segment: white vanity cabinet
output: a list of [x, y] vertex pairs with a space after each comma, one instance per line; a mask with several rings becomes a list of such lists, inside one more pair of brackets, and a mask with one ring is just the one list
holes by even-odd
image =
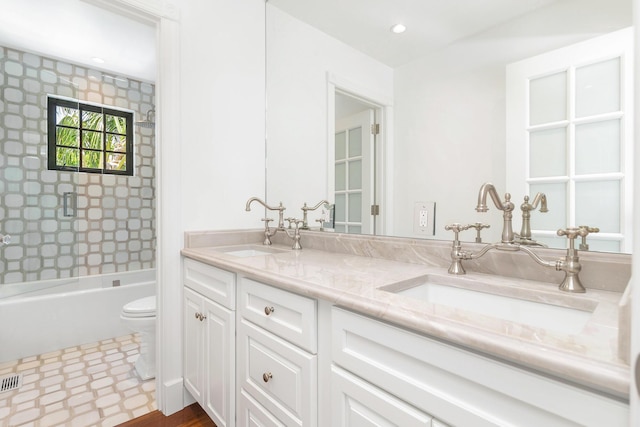
[[317, 426], [317, 301], [244, 278], [239, 278], [237, 328], [237, 352], [238, 426]]
[[235, 312], [236, 274], [188, 259], [184, 259], [184, 381], [185, 387], [202, 407], [218, 427], [235, 427]]
[[[385, 422], [371, 422], [373, 415], [367, 418], [369, 422], [351, 424], [346, 421], [364, 413], [355, 406], [378, 410], [378, 415], [414, 417], [398, 425], [415, 426], [428, 425], [483, 426], [628, 426], [628, 404], [549, 378], [530, 372], [350, 311], [334, 307], [332, 311], [332, 393], [340, 395], [334, 397], [332, 406], [334, 426], [357, 425], [390, 425]], [[430, 415], [434, 419], [430, 424], [426, 421]]]

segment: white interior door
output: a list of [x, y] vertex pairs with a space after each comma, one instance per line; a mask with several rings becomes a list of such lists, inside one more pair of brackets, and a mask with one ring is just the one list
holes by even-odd
[[374, 112], [371, 108], [367, 110], [336, 120], [335, 135], [335, 157], [334, 161], [335, 181], [334, 195], [335, 205], [335, 232], [358, 234], [374, 234], [374, 229], [370, 208], [373, 203], [374, 197], [375, 170], [374, 163], [374, 139], [371, 130], [374, 119]]
[[631, 252], [632, 243], [633, 145], [633, 98], [627, 95], [633, 92], [633, 30], [629, 28], [518, 62], [507, 66], [507, 158], [521, 160], [507, 164], [507, 188], [516, 198], [526, 194], [532, 198], [539, 192], [546, 194], [550, 212], [532, 217], [532, 233], [534, 238], [553, 247], [566, 248], [566, 239], [557, 237], [556, 229], [584, 225], [599, 228], [600, 232], [589, 236], [589, 249], [613, 252]]

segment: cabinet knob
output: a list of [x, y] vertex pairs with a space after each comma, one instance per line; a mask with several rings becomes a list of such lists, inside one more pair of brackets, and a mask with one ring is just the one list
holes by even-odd
[[195, 318], [199, 320], [200, 320], [200, 318], [201, 314], [198, 312], [195, 313]]
[[272, 372], [268, 372], [263, 374], [263, 380], [265, 383], [269, 382], [269, 380], [273, 378], [273, 377], [271, 373]]
[[195, 314], [195, 318], [201, 321], [205, 320], [206, 318], [206, 316], [201, 313], [197, 312]]
[[267, 316], [274, 312], [275, 311], [274, 307], [267, 307], [269, 306], [265, 307], [264, 311]]

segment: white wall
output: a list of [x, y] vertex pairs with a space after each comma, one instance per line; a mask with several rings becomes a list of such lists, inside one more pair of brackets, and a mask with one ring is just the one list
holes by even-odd
[[158, 380], [156, 397], [159, 409], [168, 415], [191, 403], [182, 386], [182, 288], [180, 250], [183, 246], [183, 233], [187, 230], [204, 230], [258, 227], [260, 212], [245, 213], [244, 204], [249, 197], [264, 194], [264, 0], [183, 0], [177, 5], [170, 3], [157, 4], [152, 0], [121, 0], [137, 7], [148, 1], [153, 14], [163, 16], [158, 23], [159, 61], [158, 99], [160, 105], [158, 122], [159, 202], [158, 269]]
[[[395, 69], [395, 138], [394, 235], [413, 236], [412, 212], [414, 201], [436, 201], [436, 239], [451, 239], [451, 233], [444, 230], [446, 224], [457, 222], [463, 223], [482, 222], [494, 225], [483, 233], [486, 242], [500, 240], [500, 212], [491, 206], [489, 213], [481, 214], [475, 212], [478, 190], [483, 182], [492, 181], [500, 193], [511, 191], [505, 187], [505, 65], [514, 61], [618, 29], [632, 24], [628, 0], [605, 1], [576, 1], [561, 2], [456, 43], [425, 58]], [[512, 201], [519, 207], [525, 194], [513, 194]], [[470, 230], [460, 237], [471, 241], [475, 235]], [[521, 222], [514, 216], [514, 230], [518, 228]]]
[[267, 178], [269, 203], [275, 205], [281, 200], [287, 208], [285, 215], [301, 218], [303, 202], [314, 205], [321, 200], [330, 197], [327, 193], [327, 101], [327, 71], [358, 86], [391, 99], [393, 79], [392, 69], [269, 5], [267, 11], [268, 28], [267, 41], [267, 71], [268, 173]]
[[259, 214], [245, 212], [244, 207], [248, 197], [264, 195], [264, 39], [264, 0], [189, 0], [180, 2], [181, 99], [182, 193], [182, 230], [246, 228], [260, 227]]

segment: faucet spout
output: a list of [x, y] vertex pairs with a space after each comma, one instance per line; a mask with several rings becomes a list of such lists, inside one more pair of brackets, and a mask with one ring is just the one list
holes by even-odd
[[478, 203], [476, 209], [477, 212], [488, 212], [488, 207], [486, 203], [487, 195], [488, 194], [490, 195], [496, 207], [500, 210], [505, 210], [505, 206], [501, 200], [499, 195], [497, 191], [492, 183], [484, 183], [481, 187], [479, 191], [478, 198]]
[[251, 197], [246, 203], [245, 211], [250, 211], [251, 209], [251, 205], [254, 201], [260, 204], [264, 207], [269, 210], [279, 210], [279, 207], [274, 207], [270, 206], [264, 202], [264, 201], [257, 197]]
[[250, 212], [252, 202], [256, 202], [260, 204], [269, 210], [275, 211], [279, 211], [279, 216], [277, 229], [282, 230], [284, 229], [284, 210], [286, 209], [281, 201], [277, 207], [270, 206], [264, 202], [264, 201], [257, 197], [251, 197], [246, 204], [245, 210]]

